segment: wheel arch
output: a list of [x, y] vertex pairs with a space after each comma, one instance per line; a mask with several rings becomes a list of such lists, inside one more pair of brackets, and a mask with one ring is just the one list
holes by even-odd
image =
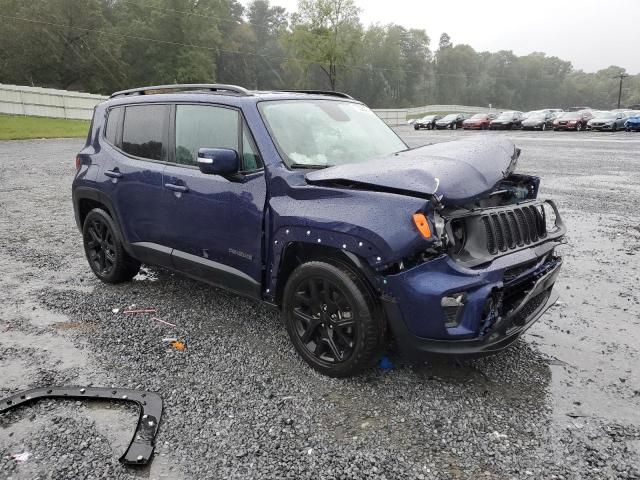
[[299, 265], [311, 261], [325, 260], [330, 263], [337, 264], [350, 270], [355, 274], [361, 277], [369, 289], [374, 299], [379, 298], [380, 294], [378, 286], [379, 276], [363, 258], [351, 252], [334, 247], [306, 242], [295, 241], [289, 243], [285, 246], [281, 255], [276, 277], [275, 290], [273, 298], [277, 306], [281, 307], [286, 284], [292, 273]]
[[81, 232], [83, 227], [85, 218], [91, 210], [98, 208], [102, 209], [110, 216], [114, 223], [116, 228], [115, 232], [119, 240], [128, 254], [132, 255], [131, 249], [123, 234], [117, 214], [110, 199], [104, 193], [97, 189], [88, 187], [76, 187], [73, 192], [73, 198], [76, 222], [79, 229]]

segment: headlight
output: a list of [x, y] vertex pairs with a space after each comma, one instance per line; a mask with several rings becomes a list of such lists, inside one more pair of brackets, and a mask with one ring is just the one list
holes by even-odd
[[435, 213], [434, 214], [434, 225], [436, 232], [438, 238], [441, 238], [444, 232], [445, 222], [445, 221], [437, 212]]
[[552, 233], [558, 228], [556, 224], [557, 218], [554, 208], [548, 203], [544, 203], [543, 208], [545, 224], [546, 232], [548, 233]]

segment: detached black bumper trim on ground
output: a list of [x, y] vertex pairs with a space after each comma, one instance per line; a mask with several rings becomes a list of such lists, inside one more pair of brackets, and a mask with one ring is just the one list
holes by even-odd
[[152, 458], [154, 450], [155, 438], [162, 413], [163, 405], [162, 398], [156, 393], [130, 389], [91, 387], [46, 387], [32, 389], [18, 393], [0, 400], [0, 414], [13, 408], [45, 398], [68, 399], [107, 400], [131, 402], [138, 404], [140, 411], [138, 422], [134, 435], [126, 451], [119, 459], [123, 464], [138, 465], [147, 464]]

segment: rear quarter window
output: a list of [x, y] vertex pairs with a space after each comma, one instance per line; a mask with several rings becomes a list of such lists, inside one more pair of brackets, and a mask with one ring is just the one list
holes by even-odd
[[118, 107], [108, 110], [108, 116], [106, 125], [105, 136], [106, 140], [112, 145], [119, 146], [120, 134], [122, 123], [122, 118], [124, 111], [124, 107]]
[[124, 152], [134, 156], [154, 160], [165, 160], [167, 152], [169, 105], [136, 105], [126, 107], [121, 147]]

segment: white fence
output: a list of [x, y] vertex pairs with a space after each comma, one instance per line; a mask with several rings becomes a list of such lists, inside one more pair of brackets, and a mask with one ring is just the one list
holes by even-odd
[[108, 97], [104, 96], [63, 90], [33, 87], [0, 84], [0, 113], [20, 115], [39, 116], [73, 119], [80, 119], [91, 120], [94, 106]]
[[[94, 106], [109, 97], [92, 94], [36, 87], [21, 86], [0, 84], [0, 113], [22, 115], [51, 117], [73, 119], [83, 119], [90, 120]], [[388, 124], [392, 126], [406, 125], [408, 115], [413, 117], [430, 112], [445, 112], [482, 113], [492, 111], [488, 108], [458, 105], [425, 105], [427, 106], [401, 109], [374, 109], [374, 112]]]

